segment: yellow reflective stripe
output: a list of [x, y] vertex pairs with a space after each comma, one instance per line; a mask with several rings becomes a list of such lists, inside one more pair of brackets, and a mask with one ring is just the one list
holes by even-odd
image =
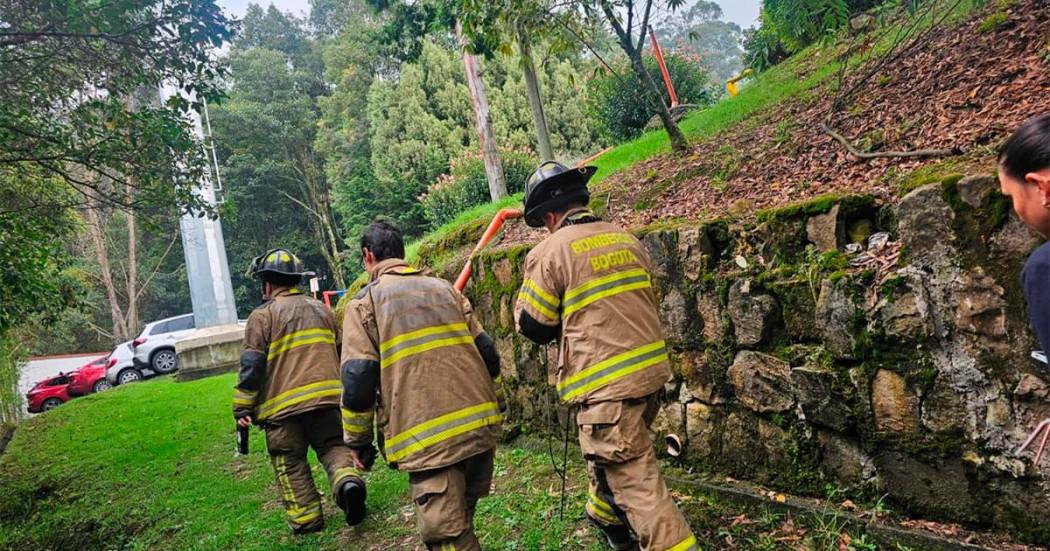
[[558, 314], [553, 311], [542, 304], [524, 290], [519, 293], [518, 297], [532, 306], [540, 313], [552, 321], [557, 321], [559, 318]]
[[[589, 281], [573, 289], [566, 293], [563, 314], [566, 317], [572, 313], [600, 299], [633, 290], [648, 288], [652, 285], [645, 269], [635, 269], [616, 273]], [[635, 279], [644, 276], [645, 280], [631, 282], [613, 286], [607, 289], [584, 296], [578, 300], [572, 300], [595, 288], [622, 280]]]
[[503, 419], [498, 413], [471, 422], [466, 424], [456, 426], [419, 441], [393, 454], [387, 453], [388, 461], [397, 461], [409, 455], [432, 445], [479, 428], [500, 423]]
[[234, 388], [233, 397], [233, 404], [239, 406], [253, 406], [257, 395], [257, 392], [243, 390], [238, 388]]
[[591, 503], [610, 514], [614, 514], [612, 507], [607, 503], [600, 499], [597, 495], [593, 493], [589, 493], [589, 499]]
[[558, 382], [557, 387], [559, 391], [564, 388], [574, 383], [615, 364], [646, 353], [654, 351], [665, 346], [665, 342], [662, 340], [633, 349], [604, 360]]
[[639, 268], [615, 273], [586, 282], [566, 292], [564, 297], [566, 302], [583, 293], [592, 288], [600, 286], [618, 279], [633, 277], [647, 274], [648, 272], [643, 268]]
[[287, 335], [270, 344], [267, 357], [268, 361], [272, 360], [281, 354], [297, 347], [316, 343], [335, 344], [335, 338], [333, 330], [322, 328], [316, 328], [295, 332]]
[[344, 431], [352, 433], [363, 434], [371, 431], [374, 415], [372, 411], [360, 413], [349, 410], [345, 408], [341, 408], [342, 412], [342, 424]]
[[332, 330], [325, 328], [312, 328], [291, 333], [280, 338], [270, 343], [269, 348], [271, 350], [280, 347], [288, 341], [298, 338], [314, 335], [334, 335]]
[[474, 341], [473, 337], [469, 335], [458, 336], [442, 339], [438, 339], [402, 349], [387, 357], [382, 357], [381, 368], [384, 368], [406, 357], [437, 348], [462, 344], [472, 344]]
[[342, 395], [342, 385], [339, 379], [330, 379], [297, 387], [281, 394], [265, 402], [258, 407], [258, 419], [263, 419], [277, 413], [290, 406], [315, 398]]
[[487, 409], [498, 409], [496, 402], [486, 402], [480, 404], [445, 414], [417, 425], [385, 441], [385, 447], [393, 447], [411, 437], [419, 434], [437, 426], [478, 413]]
[[279, 455], [275, 457], [277, 465], [278, 483], [281, 488], [283, 498], [286, 504], [291, 504], [291, 506], [286, 505], [287, 510], [297, 509], [298, 505], [294, 493], [294, 491], [287, 476], [287, 468], [284, 455]]
[[351, 476], [356, 477], [360, 477], [361, 473], [359, 470], [353, 467], [344, 467], [336, 470], [333, 475], [333, 486], [338, 487], [339, 483], [344, 479]]
[[694, 534], [690, 534], [687, 538], [672, 547], [667, 550], [669, 551], [700, 551], [700, 548]]
[[623, 523], [615, 516], [598, 508], [596, 504], [588, 502], [585, 507], [588, 512], [593, 516], [609, 524], [618, 525]]
[[656, 364], [669, 361], [668, 355], [665, 352], [659, 355], [631, 365], [594, 380], [584, 385], [577, 387], [562, 395], [562, 399], [566, 401], [570, 400], [580, 395], [605, 385], [614, 380], [631, 374]]
[[527, 287], [537, 294], [542, 299], [554, 307], [556, 307], [560, 304], [560, 300], [542, 288], [532, 280], [527, 278], [523, 280], [523, 287]]
[[322, 509], [321, 503], [319, 501], [300, 508], [290, 508], [285, 511], [291, 523], [298, 524], [305, 524], [317, 518], [321, 515]]
[[445, 414], [417, 425], [394, 436], [385, 442], [386, 457], [390, 461], [394, 461], [421, 450], [429, 446], [481, 427], [499, 423], [502, 419], [498, 412], [498, 405], [494, 402], [486, 402]]
[[403, 342], [440, 333], [459, 331], [469, 331], [468, 326], [466, 322], [460, 322], [451, 324], [436, 326], [432, 326], [399, 335], [380, 344], [380, 354]]

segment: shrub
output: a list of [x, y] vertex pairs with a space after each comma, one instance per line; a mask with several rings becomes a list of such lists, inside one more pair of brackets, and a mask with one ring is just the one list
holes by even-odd
[[[588, 116], [605, 139], [614, 142], [626, 141], [639, 136], [655, 112], [649, 104], [645, 90], [639, 83], [628, 62], [624, 60], [616, 68], [617, 74], [601, 74], [590, 79], [586, 87], [586, 107]], [[678, 52], [671, 52], [664, 56], [670, 75], [681, 104], [709, 104], [712, 100], [709, 76], [702, 68], [699, 57]], [[661, 73], [655, 57], [649, 56], [644, 58], [644, 64], [660, 90], [665, 103], [670, 104], [669, 95], [664, 87]]]
[[[462, 211], [489, 202], [490, 198], [486, 173], [481, 153], [477, 150], [471, 150], [450, 163], [450, 172], [438, 178], [419, 199], [422, 204], [425, 217], [432, 227], [436, 228], [453, 219]], [[501, 150], [500, 154], [509, 193], [513, 194], [522, 191], [526, 180], [538, 163], [537, 156], [526, 150]]]
[[744, 32], [743, 46], [744, 50], [743, 59], [744, 65], [758, 71], [764, 71], [786, 59], [789, 55], [774, 26], [768, 22], [768, 17], [762, 13], [760, 27], [752, 27]]

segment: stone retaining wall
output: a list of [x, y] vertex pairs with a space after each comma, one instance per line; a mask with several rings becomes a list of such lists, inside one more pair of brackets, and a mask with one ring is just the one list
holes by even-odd
[[[685, 440], [688, 466], [799, 493], [823, 494], [828, 484], [859, 497], [884, 495], [897, 510], [938, 519], [994, 526], [1035, 542], [1050, 543], [1048, 469], [1032, 467], [1031, 456], [1013, 453], [1031, 428], [1050, 413], [1048, 371], [1028, 358], [1036, 344], [1029, 330], [1018, 276], [1025, 257], [1041, 241], [1013, 215], [994, 178], [973, 177], [932, 184], [912, 191], [896, 205], [883, 205], [871, 197], [822, 198], [807, 204], [759, 213], [751, 222], [728, 220], [639, 234], [656, 264], [654, 276], [666, 337], [671, 346], [675, 377], [666, 387], [663, 410], [655, 426], [660, 434], [677, 433]], [[512, 418], [527, 427], [544, 429], [556, 350], [543, 351], [514, 334], [512, 310], [526, 247], [484, 254], [474, 262], [475, 276], [468, 292], [486, 328], [495, 335], [504, 361]], [[888, 232], [877, 250], [859, 252], [851, 242], [867, 244], [872, 232]]]

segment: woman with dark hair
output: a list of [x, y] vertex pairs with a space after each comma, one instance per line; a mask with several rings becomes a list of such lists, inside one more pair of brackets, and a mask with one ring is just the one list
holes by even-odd
[[[1050, 237], [1050, 112], [1030, 119], [1013, 134], [1000, 150], [998, 171], [1002, 192], [1011, 197], [1014, 210], [1026, 224], [1045, 237]], [[1022, 283], [1028, 306], [1031, 324], [1044, 351], [1050, 351], [1050, 243], [1044, 243], [1029, 256], [1022, 271]]]

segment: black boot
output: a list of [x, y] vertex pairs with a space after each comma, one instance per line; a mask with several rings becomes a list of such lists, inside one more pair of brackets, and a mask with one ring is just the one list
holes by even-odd
[[366, 499], [367, 493], [364, 481], [356, 477], [352, 477], [341, 485], [336, 496], [336, 504], [344, 511], [346, 523], [350, 526], [355, 526], [359, 524], [364, 520], [366, 512]]

